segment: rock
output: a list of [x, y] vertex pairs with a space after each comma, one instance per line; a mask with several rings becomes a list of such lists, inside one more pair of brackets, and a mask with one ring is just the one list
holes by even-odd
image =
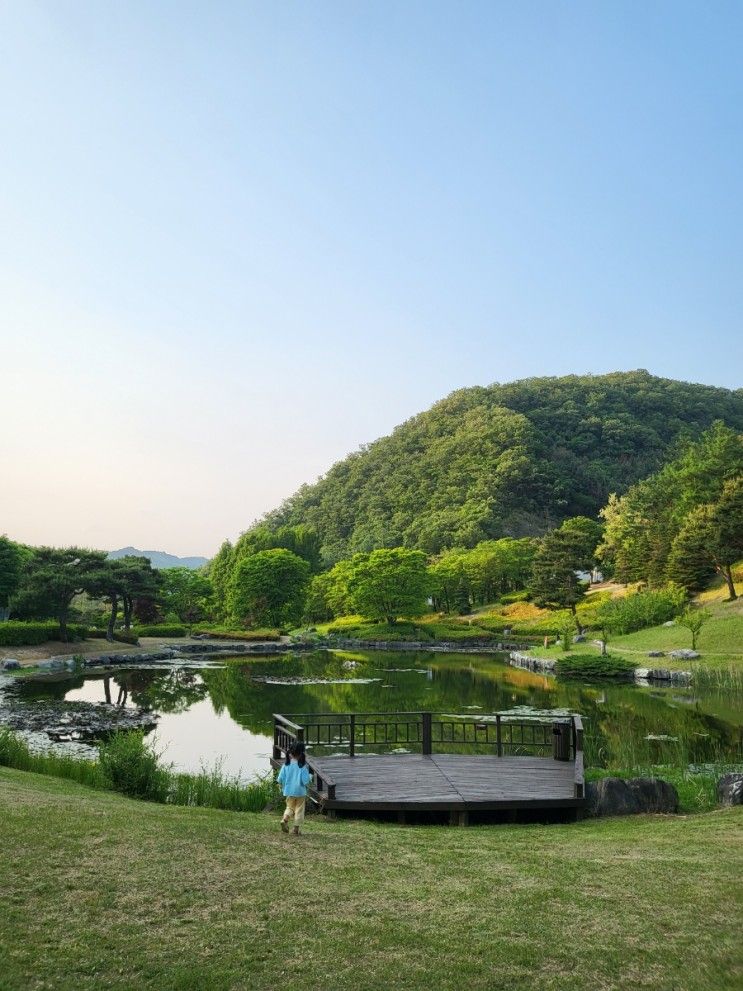
[[676, 659], [690, 660], [699, 658], [701, 656], [699, 652], [689, 649], [681, 649], [677, 650], [670, 651], [670, 656]]
[[573, 637], [573, 643], [582, 643], [586, 641], [586, 636], [582, 634], [578, 634]]
[[651, 669], [642, 667], [637, 667], [634, 671], [634, 677], [636, 681], [640, 681], [648, 679], [651, 673]]
[[640, 778], [625, 780], [613, 776], [587, 783], [586, 790], [590, 813], [595, 816], [624, 815], [642, 813], [675, 813], [678, 808], [678, 796], [674, 787], [664, 780], [649, 778]]
[[16, 659], [12, 658], [9, 658], [4, 661], [2, 666], [4, 670], [19, 670], [21, 666], [20, 662]]
[[662, 625], [665, 627], [672, 627], [676, 625], [676, 622], [673, 620], [669, 620]]
[[730, 773], [723, 776], [718, 780], [717, 787], [717, 796], [720, 804], [729, 806], [738, 805], [743, 805], [743, 773]]
[[660, 650], [654, 650], [648, 652], [647, 656], [655, 658], [656, 657], [661, 657], [665, 656], [665, 652]]
[[597, 816], [625, 815], [639, 813], [639, 808], [634, 794], [625, 780], [614, 777], [607, 777], [592, 782], [588, 782], [586, 786], [586, 796], [588, 800], [590, 814]]
[[675, 788], [670, 784], [662, 779], [648, 778], [637, 778], [629, 780], [627, 784], [636, 799], [640, 812], [672, 814], [678, 812], [678, 795]]

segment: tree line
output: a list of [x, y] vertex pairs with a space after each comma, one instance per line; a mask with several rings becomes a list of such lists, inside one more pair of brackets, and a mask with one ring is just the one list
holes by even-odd
[[357, 613], [369, 619], [388, 621], [421, 614], [431, 607], [437, 612], [467, 614], [472, 608], [522, 590], [538, 605], [570, 610], [574, 614], [588, 587], [581, 574], [600, 563], [604, 572], [623, 582], [642, 582], [655, 589], [671, 581], [688, 592], [701, 588], [716, 571], [725, 580], [731, 600], [736, 597], [732, 567], [743, 555], [743, 435], [717, 422], [697, 440], [684, 443], [674, 459], [619, 497], [611, 496], [597, 518], [572, 516], [539, 537], [504, 537], [479, 541], [473, 547], [455, 546], [431, 554], [409, 547], [380, 547], [356, 553], [324, 568], [320, 533], [305, 523], [274, 528], [264, 523], [244, 533], [234, 545], [227, 540], [202, 572], [178, 567], [157, 572], [146, 558], [107, 559], [105, 552], [78, 548], [27, 548], [0, 537], [0, 605], [19, 618], [56, 618], [64, 639], [76, 596], [84, 595], [108, 608], [107, 636], [113, 637], [119, 621], [126, 632], [134, 624], [175, 616], [188, 626], [202, 619], [234, 628], [268, 626], [284, 629]]
[[111, 560], [104, 551], [81, 548], [28, 547], [0, 535], [0, 607], [15, 618], [29, 620], [53, 619], [58, 621], [61, 639], [67, 641], [69, 623], [81, 618], [81, 606], [76, 604], [81, 598], [89, 605], [88, 616], [102, 616], [101, 605], [107, 609], [106, 639], [113, 640], [118, 629], [129, 632], [135, 622], [152, 623], [171, 615], [189, 626], [209, 613], [212, 587], [207, 575], [186, 568], [154, 569], [148, 559], [134, 556]]

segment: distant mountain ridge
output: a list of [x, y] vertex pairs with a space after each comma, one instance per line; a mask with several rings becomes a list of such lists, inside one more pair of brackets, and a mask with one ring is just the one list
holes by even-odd
[[198, 556], [188, 557], [178, 557], [162, 551], [142, 550], [129, 546], [108, 552], [108, 559], [117, 559], [127, 556], [144, 557], [149, 558], [153, 567], [159, 569], [164, 569], [176, 567], [184, 567], [194, 569], [200, 568], [208, 562], [208, 558]]

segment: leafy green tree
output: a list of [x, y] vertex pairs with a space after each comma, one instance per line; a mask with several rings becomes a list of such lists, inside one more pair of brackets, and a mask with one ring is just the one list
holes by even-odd
[[310, 622], [326, 622], [334, 618], [335, 614], [330, 604], [330, 598], [332, 594], [334, 582], [333, 575], [329, 571], [313, 576], [308, 587], [304, 605], [304, 618]]
[[371, 619], [383, 619], [392, 624], [398, 617], [417, 615], [425, 609], [431, 583], [425, 556], [422, 552], [399, 548], [386, 548], [373, 551], [369, 555], [357, 554], [351, 560], [352, 568], [348, 584], [351, 601], [355, 609], [362, 615]]
[[678, 624], [689, 630], [692, 636], [692, 650], [696, 650], [697, 644], [702, 628], [711, 617], [711, 615], [707, 610], [695, 608], [689, 608], [676, 619]]
[[576, 561], [580, 570], [592, 570], [596, 562], [596, 552], [603, 535], [603, 527], [601, 523], [583, 516], [569, 518], [564, 521], [559, 528], [559, 532], [569, 539], [573, 547]]
[[106, 552], [73, 547], [64, 548], [40, 547], [34, 549], [33, 555], [28, 559], [23, 569], [19, 597], [33, 603], [33, 609], [39, 616], [54, 617], [59, 623], [61, 640], [68, 641], [68, 621], [74, 597], [95, 587], [96, 575], [105, 566]]
[[134, 613], [134, 605], [137, 600], [148, 599], [156, 602], [161, 596], [161, 589], [162, 585], [161, 572], [153, 568], [148, 558], [133, 556], [126, 556], [119, 559], [119, 573], [122, 603], [124, 630], [130, 630]]
[[207, 576], [200, 571], [183, 567], [165, 569], [160, 573], [163, 602], [166, 611], [174, 613], [190, 630], [194, 624], [204, 617], [208, 609], [208, 605], [212, 592], [212, 586]]
[[310, 564], [287, 549], [275, 548], [246, 556], [239, 560], [231, 578], [228, 601], [230, 613], [239, 622], [255, 625], [266, 623], [279, 627], [296, 624], [301, 619], [305, 592], [310, 578]]
[[206, 568], [206, 573], [212, 584], [214, 599], [214, 611], [218, 619], [226, 618], [228, 593], [230, 579], [235, 562], [235, 550], [229, 540], [225, 540], [216, 555], [208, 564]]
[[[655, 474], [632, 487], [622, 499], [612, 498], [602, 513], [606, 526], [600, 556], [612, 564], [618, 579], [626, 582], [643, 580], [657, 586], [670, 578], [692, 587], [704, 580], [705, 567], [699, 553], [706, 539], [717, 544], [717, 537], [701, 537], [705, 527], [699, 518], [690, 520], [689, 530], [681, 536], [689, 518], [700, 506], [715, 504], [721, 497], [725, 486], [743, 476], [743, 436], [718, 422], [697, 441], [687, 443], [680, 455]], [[730, 512], [733, 518], [735, 498], [732, 492]], [[678, 539], [682, 545], [673, 550]], [[689, 553], [685, 558], [684, 545]]]
[[149, 559], [136, 556], [127, 556], [114, 560], [108, 559], [93, 571], [88, 581], [87, 590], [90, 594], [106, 601], [111, 606], [106, 636], [109, 641], [113, 641], [120, 605], [123, 609], [124, 629], [130, 631], [135, 600], [137, 596], [155, 597], [159, 595], [160, 587], [159, 573], [153, 569]]
[[559, 627], [559, 631], [561, 648], [564, 652], [568, 652], [572, 645], [576, 629], [576, 622], [570, 617], [562, 621]]
[[586, 593], [587, 585], [578, 578], [577, 572], [590, 567], [591, 559], [588, 550], [590, 541], [586, 540], [584, 530], [581, 526], [576, 534], [576, 527], [565, 525], [543, 536], [535, 555], [529, 589], [536, 605], [570, 609], [577, 622], [576, 606]]
[[10, 600], [15, 594], [20, 586], [22, 569], [23, 557], [20, 546], [3, 535], [0, 535], [0, 612], [8, 609]]
[[743, 555], [743, 475], [725, 482], [719, 497], [715, 502], [699, 506], [688, 514], [672, 546], [669, 559], [669, 572], [671, 577], [691, 590], [701, 588], [707, 576], [714, 571], [721, 575], [727, 584], [729, 602], [737, 598], [733, 574], [733, 566]]

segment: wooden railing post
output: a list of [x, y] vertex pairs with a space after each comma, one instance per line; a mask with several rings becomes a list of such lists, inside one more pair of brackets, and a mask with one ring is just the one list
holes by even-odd
[[422, 755], [430, 755], [432, 752], [432, 716], [430, 712], [421, 712], [422, 726]]
[[355, 714], [351, 713], [349, 717], [349, 757], [355, 757], [355, 723], [356, 719]]
[[500, 758], [503, 754], [502, 735], [501, 720], [501, 716], [496, 714], [496, 733], [497, 755]]
[[576, 798], [584, 798], [585, 794], [584, 771], [583, 746], [583, 728], [581, 716], [575, 714], [572, 719], [574, 738], [574, 742], [575, 772], [574, 777]]

